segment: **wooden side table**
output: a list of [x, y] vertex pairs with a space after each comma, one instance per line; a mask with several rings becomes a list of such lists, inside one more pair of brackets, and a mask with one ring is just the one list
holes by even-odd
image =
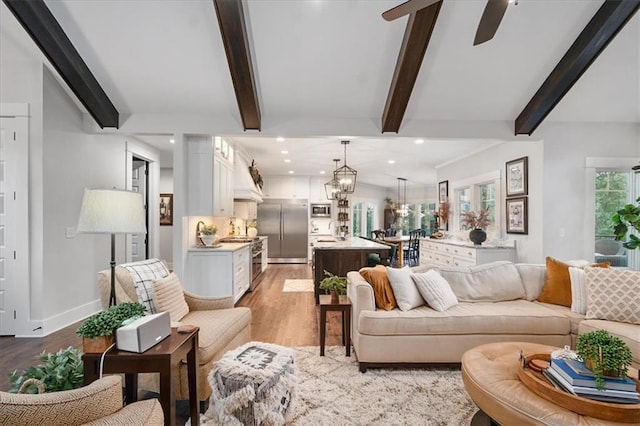
[[339, 296], [339, 301], [337, 304], [331, 303], [331, 295], [319, 295], [320, 317], [320, 322], [319, 326], [320, 330], [320, 356], [324, 356], [325, 350], [326, 324], [326, 315], [327, 311], [340, 311], [342, 314], [342, 341], [346, 348], [346, 356], [350, 357], [351, 347], [350, 335], [351, 331], [351, 315], [352, 305], [350, 299], [345, 295]]
[[[197, 389], [197, 364], [198, 328], [189, 333], [178, 333], [177, 328], [173, 328], [170, 336], [143, 353], [130, 352], [113, 349], [105, 355], [103, 367], [103, 374], [125, 373], [125, 398], [127, 402], [134, 402], [137, 398], [137, 373], [160, 372], [160, 402], [164, 413], [165, 425], [176, 425], [176, 408], [175, 393], [177, 372], [180, 364], [185, 357], [187, 361], [191, 424], [195, 426], [199, 425], [199, 405]], [[84, 374], [84, 384], [86, 385], [98, 379], [101, 354], [83, 354]]]

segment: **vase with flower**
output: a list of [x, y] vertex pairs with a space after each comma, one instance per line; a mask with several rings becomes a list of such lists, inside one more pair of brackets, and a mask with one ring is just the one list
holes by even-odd
[[489, 223], [489, 210], [469, 211], [465, 211], [461, 213], [461, 224], [468, 229], [470, 229], [469, 238], [475, 245], [481, 245], [486, 240], [487, 236], [485, 229]]

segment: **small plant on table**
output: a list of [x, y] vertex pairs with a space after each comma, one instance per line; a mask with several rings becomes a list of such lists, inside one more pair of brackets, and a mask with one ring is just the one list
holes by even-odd
[[611, 335], [606, 330], [596, 330], [579, 336], [576, 345], [577, 352], [584, 361], [586, 366], [593, 371], [596, 382], [596, 387], [600, 390], [604, 390], [604, 382], [603, 377], [610, 376], [625, 378], [628, 367], [632, 365], [632, 357], [630, 349], [621, 339]]

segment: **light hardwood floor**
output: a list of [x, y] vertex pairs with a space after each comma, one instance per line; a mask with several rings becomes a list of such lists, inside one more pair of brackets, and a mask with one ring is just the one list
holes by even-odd
[[[245, 294], [236, 306], [246, 306], [252, 310], [252, 340], [279, 344], [285, 346], [319, 346], [318, 310], [314, 303], [313, 292], [281, 292], [286, 278], [300, 279], [313, 277], [311, 269], [308, 265], [289, 265], [271, 264], [267, 269], [260, 284], [253, 292]], [[15, 369], [20, 370], [30, 366], [39, 364], [39, 354], [43, 351], [52, 352], [71, 346], [81, 349], [81, 338], [74, 333], [81, 323], [76, 323], [48, 336], [41, 338], [26, 338], [0, 337], [0, 389], [8, 390], [8, 374]], [[328, 312], [326, 345], [341, 345], [341, 329], [340, 314], [336, 312]]]

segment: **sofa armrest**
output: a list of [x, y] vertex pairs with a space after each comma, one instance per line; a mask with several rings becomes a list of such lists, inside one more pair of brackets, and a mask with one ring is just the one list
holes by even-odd
[[84, 426], [104, 426], [132, 424], [143, 426], [162, 426], [164, 423], [164, 415], [158, 399], [154, 398], [147, 400], [139, 401], [125, 406], [119, 411], [115, 413], [97, 420], [85, 424]]
[[347, 272], [347, 293], [352, 304], [352, 327], [357, 328], [358, 324], [358, 319], [361, 311], [366, 310], [376, 311], [376, 308], [373, 289], [369, 283], [356, 271]]
[[39, 425], [51, 424], [49, 419], [58, 417], [66, 413], [74, 413], [74, 420], [75, 424], [87, 423], [118, 412], [122, 407], [122, 378], [118, 375], [104, 377], [86, 386], [72, 390], [40, 394], [16, 394], [0, 392], [0, 416], [3, 424], [24, 424], [25, 419], [29, 420], [28, 424]]
[[183, 291], [185, 299], [190, 311], [198, 311], [213, 310], [233, 308], [234, 306], [232, 296], [224, 297], [218, 297], [200, 296], [184, 290]]

